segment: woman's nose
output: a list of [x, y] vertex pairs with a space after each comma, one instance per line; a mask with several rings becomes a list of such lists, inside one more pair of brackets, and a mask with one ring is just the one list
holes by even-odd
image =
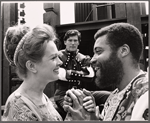
[[58, 63], [60, 67], [63, 63], [58, 56]]

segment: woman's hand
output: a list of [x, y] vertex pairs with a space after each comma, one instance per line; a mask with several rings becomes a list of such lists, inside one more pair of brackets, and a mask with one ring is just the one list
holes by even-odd
[[83, 100], [86, 96], [82, 91], [77, 89], [76, 90], [74, 89], [70, 89], [72, 90], [68, 90], [66, 94], [71, 98], [72, 102], [73, 103], [71, 103], [66, 100], [70, 100], [67, 96], [67, 98], [65, 97], [64, 105], [63, 107], [65, 111], [68, 111], [70, 118], [68, 119], [77, 120], [97, 120], [97, 118], [95, 114], [95, 113], [88, 112], [83, 106]]

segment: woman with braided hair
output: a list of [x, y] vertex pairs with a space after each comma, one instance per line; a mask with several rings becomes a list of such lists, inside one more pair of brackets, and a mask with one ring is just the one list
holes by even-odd
[[59, 72], [59, 68], [62, 63], [58, 57], [58, 50], [55, 44], [56, 39], [57, 41], [55, 30], [50, 26], [46, 24], [42, 24], [37, 26], [32, 29], [25, 25], [16, 26], [12, 27], [9, 27], [6, 33], [4, 41], [4, 52], [6, 57], [10, 64], [16, 66], [16, 71], [18, 75], [23, 81], [19, 88], [14, 91], [8, 98], [6, 102], [5, 107], [4, 113], [2, 117], [2, 121], [61, 121], [62, 119], [58, 112], [54, 109], [52, 102], [48, 98], [43, 92], [43, 91], [48, 83], [57, 80]]

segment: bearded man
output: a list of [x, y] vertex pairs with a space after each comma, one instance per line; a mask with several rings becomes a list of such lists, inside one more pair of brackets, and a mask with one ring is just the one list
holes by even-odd
[[[148, 112], [149, 108], [148, 97], [148, 89], [149, 91], [148, 82], [148, 73], [140, 69], [140, 58], [142, 53], [143, 47], [143, 43], [142, 36], [139, 30], [134, 26], [130, 24], [126, 23], [116, 23], [105, 27], [98, 30], [94, 37], [96, 41], [94, 45], [94, 55], [91, 61], [96, 70], [96, 83], [100, 88], [105, 87], [112, 87], [116, 88], [109, 96], [105, 102], [103, 110], [101, 114], [101, 121], [115, 121], [144, 120], [148, 120]], [[91, 95], [85, 91], [83, 91], [83, 94], [76, 90], [69, 90], [67, 93], [64, 103], [64, 109], [68, 111], [73, 120], [97, 120], [94, 113], [89, 113], [87, 109], [87, 112], [84, 107], [86, 102], [83, 101], [86, 97]], [[72, 100], [72, 105], [67, 105], [66, 101], [67, 102], [71, 102]], [[143, 102], [143, 105], [140, 103]]]

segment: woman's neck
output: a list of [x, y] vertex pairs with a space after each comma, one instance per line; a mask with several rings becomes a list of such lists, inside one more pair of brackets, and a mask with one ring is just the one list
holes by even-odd
[[44, 93], [43, 92], [45, 88], [46, 87], [40, 84], [38, 84], [38, 82], [29, 81], [25, 80], [20, 86], [17, 90], [17, 92], [18, 92], [24, 96], [25, 96], [31, 100], [38, 105], [40, 105], [44, 103], [46, 101], [42, 101], [44, 100]]

